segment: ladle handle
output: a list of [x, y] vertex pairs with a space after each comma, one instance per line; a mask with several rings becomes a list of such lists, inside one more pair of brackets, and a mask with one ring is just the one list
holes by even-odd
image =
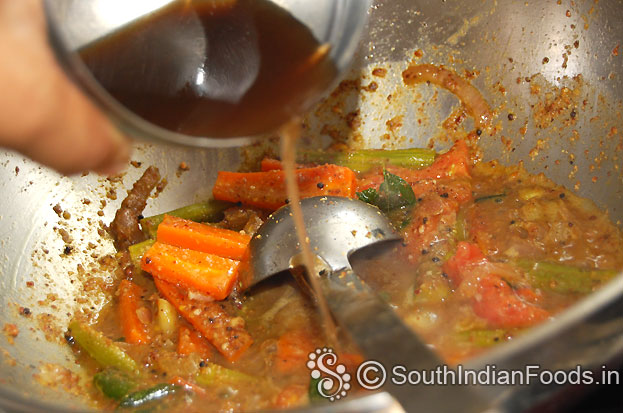
[[397, 385], [391, 379], [394, 366], [404, 366], [407, 371], [432, 371], [445, 364], [441, 359], [406, 326], [393, 310], [366, 284], [351, 269], [347, 268], [320, 278], [323, 291], [331, 311], [340, 326], [346, 330], [367, 360], [374, 360], [381, 363], [386, 370], [387, 378], [382, 389], [387, 391], [397, 399], [406, 411], [456, 411], [469, 412], [483, 411], [487, 404], [476, 395], [473, 390], [464, 386], [420, 385]]

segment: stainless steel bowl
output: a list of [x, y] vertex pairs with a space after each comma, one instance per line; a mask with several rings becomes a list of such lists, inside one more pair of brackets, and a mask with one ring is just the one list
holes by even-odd
[[[176, 0], [145, 0], [128, 3], [122, 0], [44, 0], [52, 47], [68, 73], [117, 125], [131, 136], [149, 141], [175, 143], [192, 146], [219, 148], [234, 147], [249, 143], [262, 136], [245, 136], [225, 138], [189, 136], [160, 127], [147, 121], [125, 107], [110, 95], [95, 78], [80, 58], [77, 51], [169, 5]], [[319, 43], [332, 45], [328, 56], [335, 65], [338, 78], [349, 67], [364, 27], [371, 0], [325, 0], [310, 2], [298, 0], [272, 0], [278, 5], [289, 12], [312, 31]], [[198, 41], [198, 30], [185, 28], [180, 42], [190, 43]], [[306, 99], [303, 105], [308, 106], [315, 103], [320, 97]], [[196, 59], [196, 52], [191, 50], [181, 55]], [[190, 19], [188, 25], [199, 25], [195, 20]]]
[[[405, 91], [399, 74], [418, 48], [424, 52], [419, 61], [443, 64], [460, 72], [464, 70], [481, 72], [474, 82], [494, 108], [499, 107], [498, 121], [503, 131], [479, 139], [486, 159], [498, 158], [504, 163], [523, 162], [528, 171], [544, 174], [606, 208], [615, 223], [623, 220], [622, 132], [623, 57], [613, 52], [623, 37], [623, 1], [548, 2], [503, 0], [479, 2], [448, 0], [441, 2], [416, 2], [399, 0], [374, 4], [365, 40], [361, 44], [352, 77], [365, 75], [362, 85], [377, 81], [378, 91], [345, 94], [342, 101], [345, 113], [358, 111], [359, 125], [353, 130], [321, 106], [308, 116], [306, 134], [314, 141], [328, 138], [321, 132], [330, 130], [359, 146], [425, 146], [439, 132], [438, 125], [458, 103], [450, 94], [425, 84]], [[54, 363], [79, 373], [68, 347], [62, 343], [62, 328], [75, 311], [98, 309], [106, 298], [83, 290], [98, 283], [110, 285], [110, 274], [90, 270], [96, 253], [102, 255], [113, 250], [108, 239], [90, 249], [89, 242], [102, 238], [97, 234], [98, 220], [109, 223], [125, 192], [147, 164], [156, 164], [170, 181], [160, 197], [150, 200], [146, 215], [208, 197], [217, 169], [237, 169], [242, 156], [236, 149], [202, 150], [138, 144], [133, 158], [142, 162], [142, 168], [129, 167], [121, 182], [110, 182], [94, 176], [65, 178], [10, 153], [3, 156], [0, 232], [3, 245], [1, 268], [0, 324], [16, 323], [21, 330], [13, 346], [0, 336], [2, 350], [0, 404], [5, 410], [48, 411], [87, 408], [86, 400], [62, 387], [44, 386], [32, 378], [47, 363]], [[499, 369], [522, 368], [527, 364], [540, 364], [543, 368], [570, 369], [578, 365], [599, 370], [602, 365], [614, 366], [623, 354], [623, 277], [619, 277], [550, 322], [469, 362], [467, 367], [480, 368], [492, 363]], [[562, 404], [580, 391], [563, 387], [535, 385], [508, 387], [491, 386], [480, 389], [499, 410], [520, 411], [554, 397]], [[572, 127], [556, 122], [546, 128], [538, 128], [531, 113], [546, 96], [531, 94], [532, 84], [556, 91], [565, 85], [578, 89], [577, 122]], [[391, 411], [393, 402], [384, 393], [364, 398], [349, 397], [330, 406], [332, 411]], [[61, 229], [68, 230], [74, 251], [65, 257]], [[402, 114], [402, 127], [388, 130], [387, 121]], [[369, 75], [376, 66], [389, 69], [385, 79]], [[72, 216], [68, 219], [60, 218], [52, 209], [57, 203]], [[34, 315], [28, 318], [18, 315], [18, 306], [29, 307]], [[191, 166], [180, 178], [176, 173], [181, 160]], [[110, 188], [117, 188], [118, 199], [105, 198]], [[437, 147], [448, 147], [442, 140], [435, 140]], [[393, 94], [394, 103], [387, 104], [387, 95]], [[98, 200], [108, 200], [102, 209]], [[45, 340], [46, 333], [57, 342]], [[519, 130], [527, 125], [525, 136]], [[581, 73], [583, 80], [572, 80]]]

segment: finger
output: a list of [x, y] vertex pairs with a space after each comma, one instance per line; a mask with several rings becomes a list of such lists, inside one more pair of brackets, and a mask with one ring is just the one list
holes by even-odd
[[50, 81], [55, 85], [47, 91], [43, 91], [34, 100], [39, 106], [51, 108], [42, 113], [37, 121], [32, 123], [38, 127], [32, 129], [18, 149], [34, 160], [49, 166], [62, 173], [69, 174], [90, 170], [106, 174], [116, 173], [127, 164], [130, 152], [128, 142], [99, 110], [71, 83], [63, 76]]
[[0, 68], [0, 123], [0, 144], [19, 151], [37, 161], [66, 174], [88, 170], [109, 173], [119, 169], [127, 162], [129, 155], [129, 144], [110, 122], [80, 91], [61, 70], [47, 44], [45, 25], [40, 0], [23, 0], [18, 2], [0, 2], [0, 56], [11, 56]]

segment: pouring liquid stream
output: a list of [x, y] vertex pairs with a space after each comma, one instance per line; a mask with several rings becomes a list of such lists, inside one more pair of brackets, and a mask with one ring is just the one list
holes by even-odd
[[326, 300], [321, 291], [319, 282], [316, 276], [317, 271], [314, 264], [315, 260], [311, 248], [304, 222], [303, 214], [300, 205], [300, 197], [295, 170], [296, 168], [296, 144], [300, 136], [300, 119], [294, 117], [280, 129], [281, 141], [280, 146], [283, 165], [286, 180], [287, 194], [293, 217], [301, 251], [302, 263], [307, 271], [308, 277], [316, 302], [322, 322], [322, 326], [328, 345], [335, 347], [338, 345], [336, 327], [327, 305]]

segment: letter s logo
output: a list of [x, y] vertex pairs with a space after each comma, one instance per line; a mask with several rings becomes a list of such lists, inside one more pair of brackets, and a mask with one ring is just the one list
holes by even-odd
[[338, 364], [338, 356], [334, 354], [332, 349], [326, 348], [318, 349], [314, 352], [309, 354], [307, 366], [311, 371], [311, 378], [318, 380], [316, 385], [318, 393], [323, 397], [333, 401], [338, 400], [346, 396], [347, 392], [351, 386], [349, 382], [351, 378], [350, 374], [346, 373], [346, 367], [342, 364]]

